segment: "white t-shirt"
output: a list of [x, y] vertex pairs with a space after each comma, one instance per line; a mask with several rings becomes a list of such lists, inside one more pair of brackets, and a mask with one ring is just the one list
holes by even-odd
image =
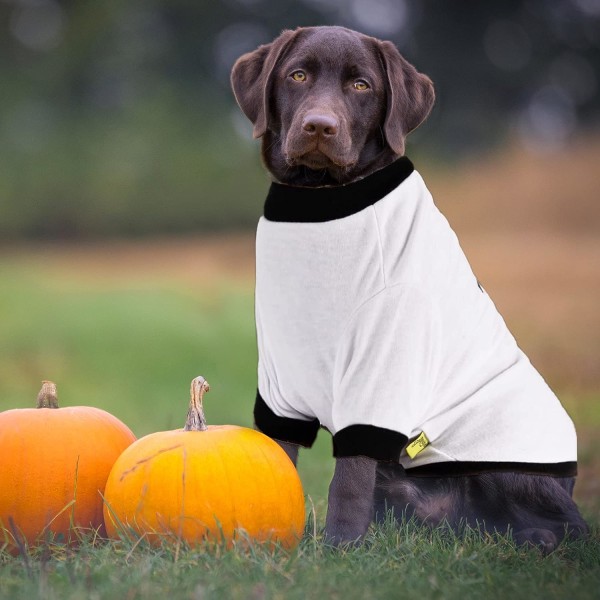
[[[300, 188], [273, 183], [257, 230], [256, 319], [259, 356], [256, 426], [271, 437], [310, 446], [320, 426], [332, 432], [335, 456], [365, 455], [380, 460], [396, 460], [415, 474], [447, 474], [494, 469], [525, 470], [561, 475], [575, 474], [576, 436], [571, 420], [552, 391], [519, 348], [488, 295], [478, 283], [449, 224], [435, 206], [425, 184], [406, 157], [356, 183], [330, 188]], [[406, 445], [424, 433], [429, 443], [411, 459]]]

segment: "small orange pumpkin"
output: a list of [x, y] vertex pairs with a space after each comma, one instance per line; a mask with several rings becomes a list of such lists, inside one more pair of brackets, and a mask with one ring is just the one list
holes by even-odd
[[108, 535], [115, 538], [132, 530], [138, 536], [146, 536], [153, 544], [166, 540], [182, 540], [192, 545], [202, 541], [225, 542], [228, 546], [241, 536], [254, 542], [278, 543], [287, 548], [295, 547], [301, 538], [305, 520], [304, 497], [300, 480], [294, 465], [278, 444], [258, 431], [233, 425], [207, 426], [202, 407], [202, 396], [210, 388], [203, 377], [192, 380], [190, 408], [184, 429], [154, 433], [141, 438], [126, 449], [116, 462], [109, 476], [105, 492], [105, 522]]
[[75, 541], [72, 526], [97, 529], [103, 534], [103, 504], [102, 495], [109, 472], [118, 456], [136, 439], [128, 427], [111, 414], [98, 408], [82, 406], [59, 408], [55, 383], [44, 381], [38, 397], [37, 408], [11, 409], [0, 413], [0, 545], [5, 542], [12, 551], [27, 542], [30, 546], [54, 534], [54, 539], [62, 539], [67, 542]]

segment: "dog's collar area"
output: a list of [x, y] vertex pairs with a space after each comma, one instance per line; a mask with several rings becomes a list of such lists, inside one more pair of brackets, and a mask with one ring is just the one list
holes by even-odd
[[412, 174], [414, 167], [411, 161], [406, 157], [400, 157], [394, 162], [362, 179], [345, 185], [321, 187], [305, 187], [293, 186], [272, 182], [265, 202], [264, 211], [265, 218], [271, 221], [288, 222], [324, 222], [344, 218], [361, 211], [379, 201], [390, 193]]

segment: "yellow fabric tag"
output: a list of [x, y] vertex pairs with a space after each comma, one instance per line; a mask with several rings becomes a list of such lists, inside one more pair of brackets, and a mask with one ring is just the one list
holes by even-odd
[[406, 447], [406, 451], [408, 455], [411, 459], [414, 459], [416, 455], [420, 453], [430, 442], [424, 432], [421, 432], [419, 436], [414, 440]]

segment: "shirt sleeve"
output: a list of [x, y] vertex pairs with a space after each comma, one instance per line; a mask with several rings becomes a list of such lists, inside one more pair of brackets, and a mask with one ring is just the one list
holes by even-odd
[[338, 347], [335, 366], [332, 420], [334, 425], [334, 456], [339, 457], [363, 455], [379, 460], [398, 461], [407, 440], [418, 433], [416, 429], [422, 421], [434, 389], [439, 360], [440, 334], [439, 309], [429, 296], [413, 288], [397, 285], [385, 289], [358, 309], [349, 322]]
[[277, 415], [267, 404], [257, 389], [257, 394], [254, 409], [254, 417], [255, 425], [259, 431], [272, 438], [281, 441], [288, 442], [300, 445], [304, 447], [311, 447], [315, 441], [320, 425], [318, 419], [312, 419], [306, 420], [287, 417]]

